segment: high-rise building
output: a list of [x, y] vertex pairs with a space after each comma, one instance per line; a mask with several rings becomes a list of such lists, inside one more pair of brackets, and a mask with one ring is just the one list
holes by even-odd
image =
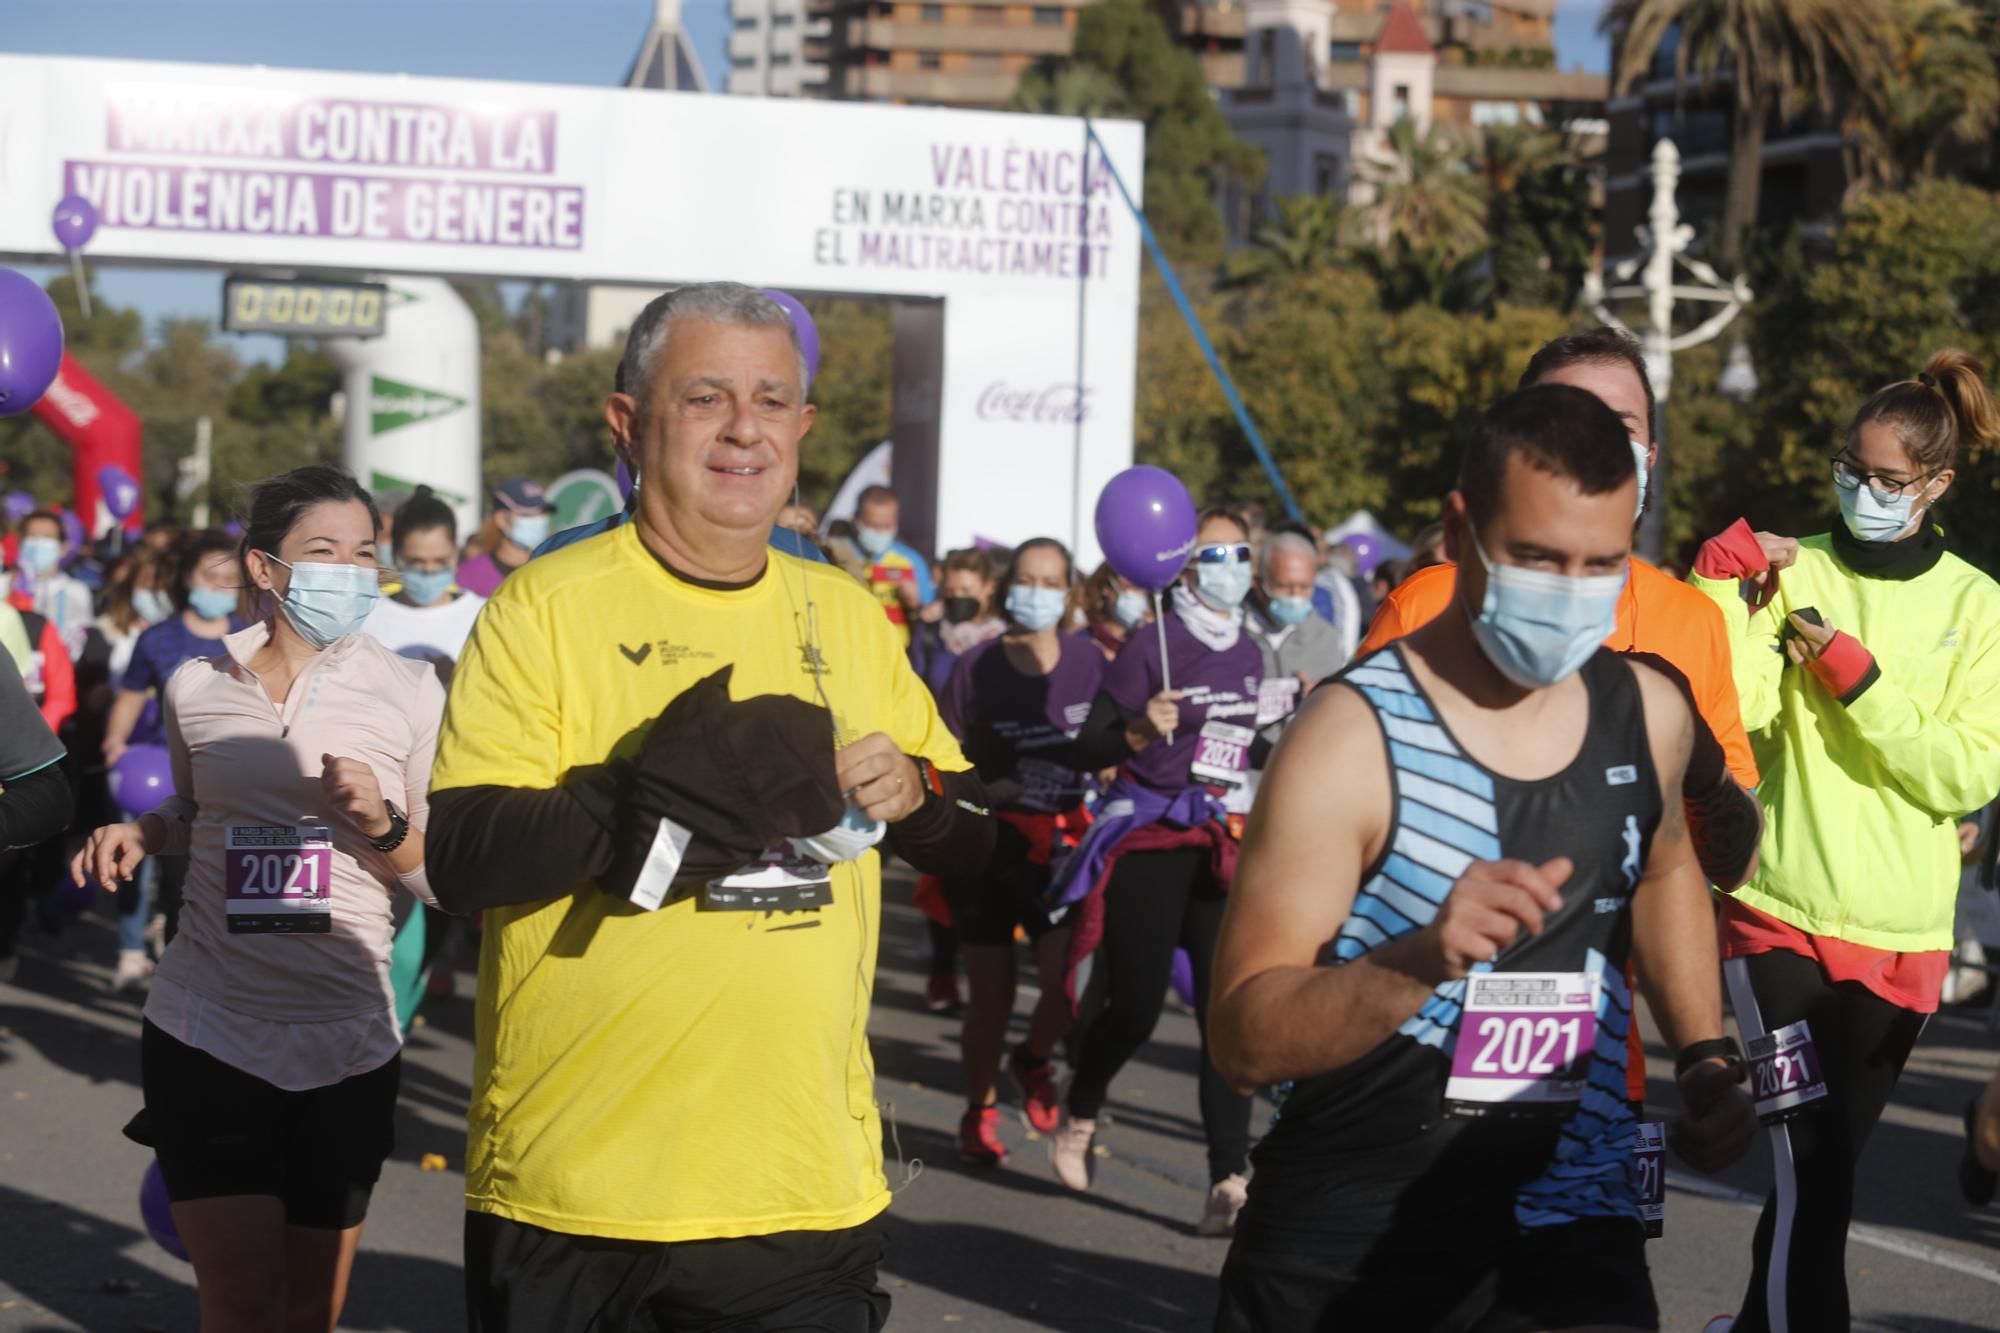
[[826, 96], [846, 99], [977, 107], [1001, 106], [1013, 97], [1022, 72], [1043, 56], [1067, 56], [1072, 51], [1077, 13], [1090, 0], [1037, 0], [1031, 3], [1010, 3], [1005, 0], [957, 0], [951, 3], [905, 3], [899, 0], [805, 0], [814, 14], [824, 16], [829, 26], [824, 48], [827, 69]]
[[729, 9], [732, 25], [728, 40], [729, 68], [726, 91], [739, 95], [786, 97], [826, 95], [827, 68], [823, 56], [830, 25], [827, 17], [809, 12], [807, 0], [730, 0]]

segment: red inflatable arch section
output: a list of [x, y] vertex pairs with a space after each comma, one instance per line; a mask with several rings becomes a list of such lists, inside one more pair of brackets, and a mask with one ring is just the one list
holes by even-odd
[[[141, 458], [142, 427], [138, 416], [65, 350], [57, 376], [30, 410], [73, 450], [75, 511], [84, 521], [89, 537], [100, 536], [117, 524], [103, 497], [98, 475], [105, 466], [116, 465], [143, 485]], [[127, 533], [136, 534], [143, 528], [143, 498], [123, 521]]]

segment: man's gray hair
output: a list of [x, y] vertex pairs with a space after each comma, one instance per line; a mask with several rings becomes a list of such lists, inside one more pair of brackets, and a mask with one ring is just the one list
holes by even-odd
[[733, 281], [684, 285], [651, 300], [628, 330], [625, 349], [617, 373], [617, 391], [628, 393], [643, 407], [650, 393], [672, 328], [677, 322], [690, 320], [725, 325], [779, 328], [787, 333], [794, 351], [799, 387], [803, 395], [809, 378], [797, 330], [785, 308], [758, 290]]
[[1312, 542], [1305, 537], [1294, 532], [1278, 532], [1267, 535], [1258, 553], [1258, 572], [1261, 578], [1268, 581], [1276, 558], [1280, 553], [1291, 553], [1303, 555], [1317, 568], [1318, 554]]

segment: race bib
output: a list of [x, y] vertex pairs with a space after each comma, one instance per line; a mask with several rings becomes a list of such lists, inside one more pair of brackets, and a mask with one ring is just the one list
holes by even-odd
[[1641, 1122], [1636, 1126], [1637, 1134], [1634, 1150], [1634, 1174], [1641, 1215], [1649, 1239], [1663, 1236], [1665, 1203], [1665, 1125], [1661, 1122]]
[[742, 870], [718, 880], [710, 881], [701, 893], [698, 905], [704, 911], [784, 912], [816, 910], [832, 903], [828, 866], [786, 844], [765, 851], [758, 860]]
[[1048, 813], [1062, 813], [1076, 806], [1082, 798], [1082, 786], [1079, 773], [1067, 766], [1046, 760], [1022, 758], [1016, 762], [1016, 776], [1022, 788], [1018, 801], [1023, 808]]
[[1302, 686], [1301, 681], [1295, 676], [1263, 679], [1259, 684], [1256, 726], [1260, 728], [1289, 717], [1298, 707]]
[[1766, 1126], [1790, 1119], [1827, 1094], [1807, 1021], [1802, 1020], [1750, 1040], [1747, 1044], [1752, 1095], [1758, 1117]]
[[1230, 787], [1240, 786], [1249, 767], [1250, 748], [1256, 734], [1252, 728], [1210, 719], [1202, 728], [1197, 738], [1197, 747], [1190, 771], [1196, 781]]
[[1567, 1112], [1583, 1095], [1595, 1044], [1600, 980], [1592, 973], [1486, 973], [1469, 977], [1446, 1094], [1447, 1111], [1457, 1115], [1477, 1116], [1497, 1113], [1537, 1114], [1553, 1110]]
[[231, 826], [225, 832], [225, 877], [227, 930], [231, 933], [328, 933], [331, 928], [332, 843], [329, 828], [301, 824], [297, 826]]

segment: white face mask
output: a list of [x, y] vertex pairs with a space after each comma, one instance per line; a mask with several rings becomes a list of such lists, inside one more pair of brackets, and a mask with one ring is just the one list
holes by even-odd
[[375, 568], [343, 563], [302, 561], [292, 565], [266, 552], [266, 558], [291, 570], [291, 581], [279, 607], [304, 640], [321, 650], [362, 628], [380, 595], [378, 574]]
[[531, 552], [549, 537], [551, 523], [549, 514], [517, 514], [513, 519], [509, 536], [516, 543]]
[[1649, 449], [1636, 438], [1630, 440], [1634, 454], [1637, 473], [1638, 491], [1635, 509], [1635, 519], [1644, 513], [1650, 480]]
[[880, 529], [857, 525], [857, 540], [864, 553], [872, 559], [877, 559], [887, 552], [894, 543], [896, 535], [896, 529]]
[[831, 865], [854, 860], [881, 841], [886, 832], [886, 825], [880, 821], [869, 820], [858, 808], [850, 807], [840, 822], [831, 829], [814, 837], [789, 839], [793, 846], [802, 853], [824, 864]]
[[132, 611], [149, 625], [164, 621], [173, 611], [173, 603], [168, 594], [157, 589], [142, 588], [134, 591], [132, 597]]

